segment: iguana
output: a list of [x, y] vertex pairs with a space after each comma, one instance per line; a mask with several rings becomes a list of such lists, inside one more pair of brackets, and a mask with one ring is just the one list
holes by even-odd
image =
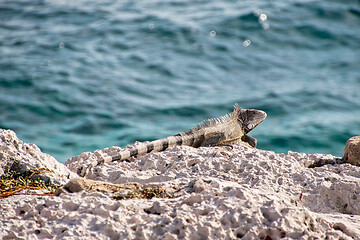
[[233, 112], [219, 118], [205, 120], [196, 127], [192, 128], [190, 131], [149, 142], [140, 143], [129, 147], [120, 151], [113, 156], [105, 156], [97, 161], [81, 171], [85, 175], [84, 170], [87, 172], [93, 167], [105, 163], [123, 160], [143, 154], [154, 152], [163, 151], [170, 147], [177, 145], [183, 145], [195, 147], [204, 147], [222, 145], [236, 144], [244, 142], [248, 143], [251, 147], [256, 147], [257, 143], [256, 138], [246, 135], [252, 130], [262, 122], [263, 122], [267, 115], [264, 111], [252, 109], [243, 109], [238, 106], [239, 105], [235, 103]]

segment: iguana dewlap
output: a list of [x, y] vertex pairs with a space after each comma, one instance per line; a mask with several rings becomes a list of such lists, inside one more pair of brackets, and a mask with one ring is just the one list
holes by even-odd
[[257, 141], [256, 139], [247, 135], [252, 130], [258, 125], [263, 122], [267, 115], [264, 111], [252, 109], [243, 109], [238, 106], [239, 105], [235, 103], [233, 112], [222, 117], [203, 121], [196, 127], [187, 132], [183, 132], [179, 134], [149, 142], [140, 143], [124, 149], [112, 156], [105, 156], [84, 169], [80, 175], [84, 176], [91, 168], [103, 163], [125, 160], [131, 157], [156, 151], [163, 151], [170, 147], [177, 145], [183, 145], [195, 147], [203, 147], [221, 145], [237, 144], [245, 142], [254, 147], [256, 147]]

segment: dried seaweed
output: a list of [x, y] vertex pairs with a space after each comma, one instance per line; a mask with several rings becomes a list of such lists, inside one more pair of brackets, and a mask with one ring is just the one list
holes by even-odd
[[155, 197], [158, 198], [171, 198], [174, 196], [173, 195], [167, 192], [164, 188], [160, 187], [147, 187], [143, 188], [139, 188], [132, 190], [127, 190], [120, 193], [114, 195], [114, 199], [119, 200], [124, 200], [137, 198], [142, 199], [151, 199]]
[[[41, 168], [39, 169], [32, 169], [25, 173], [20, 173], [15, 171], [11, 171], [8, 173], [0, 177], [0, 199], [15, 195], [53, 195], [58, 186], [54, 185], [50, 180], [46, 182], [40, 179], [33, 179], [32, 177], [35, 175], [45, 173], [53, 173], [48, 169]], [[32, 192], [20, 193], [24, 189], [31, 190], [35, 190], [44, 189], [50, 191], [46, 193], [38, 194], [30, 193]]]

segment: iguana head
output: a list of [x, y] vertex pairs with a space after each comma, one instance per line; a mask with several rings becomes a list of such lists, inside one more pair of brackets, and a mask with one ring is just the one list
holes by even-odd
[[240, 109], [240, 111], [238, 117], [238, 121], [242, 124], [244, 131], [245, 134], [249, 133], [252, 130], [257, 126], [264, 121], [267, 116], [267, 115], [264, 111], [253, 109]]
[[236, 103], [234, 107], [235, 107], [233, 117], [237, 116], [237, 120], [243, 131], [243, 135], [241, 140], [248, 143], [251, 147], [256, 147], [257, 143], [256, 139], [248, 135], [247, 134], [262, 122], [264, 121], [267, 116], [267, 115], [264, 111], [253, 109], [244, 109], [240, 108]]

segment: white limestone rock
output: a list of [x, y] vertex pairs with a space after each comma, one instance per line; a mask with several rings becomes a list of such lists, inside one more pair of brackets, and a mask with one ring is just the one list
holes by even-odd
[[[336, 164], [337, 157], [331, 155], [295, 153], [281, 154], [256, 149], [234, 144], [233, 148], [223, 147], [194, 148], [183, 146], [173, 147], [164, 152], [152, 153], [127, 161], [110, 163], [95, 167], [85, 178], [119, 184], [130, 182], [145, 184], [177, 185], [180, 189], [175, 198], [164, 198], [121, 200], [113, 200], [111, 193], [91, 192], [62, 193], [58, 196], [14, 196], [0, 200], [0, 236], [7, 238], [32, 239], [49, 238], [62, 239], [210, 239], [360, 239], [360, 172], [358, 167], [348, 164]], [[75, 170], [94, 155], [87, 153], [76, 157], [77, 162], [72, 161], [71, 166]], [[310, 168], [308, 167], [321, 159], [326, 159], [333, 164]]]
[[25, 143], [19, 139], [13, 131], [9, 130], [0, 129], [0, 176], [7, 173], [11, 170], [21, 173], [27, 172], [31, 169], [39, 169], [43, 168], [48, 169], [53, 171], [55, 173], [43, 173], [36, 176], [45, 181], [51, 179], [54, 184], [60, 185], [65, 184], [68, 180], [72, 178], [77, 177], [77, 175], [70, 171], [67, 167], [56, 160], [56, 159], [49, 155], [41, 152], [41, 150], [34, 144]]
[[360, 136], [353, 136], [355, 137], [351, 137], [347, 142], [345, 147], [344, 152], [343, 160], [353, 165], [360, 166]]

